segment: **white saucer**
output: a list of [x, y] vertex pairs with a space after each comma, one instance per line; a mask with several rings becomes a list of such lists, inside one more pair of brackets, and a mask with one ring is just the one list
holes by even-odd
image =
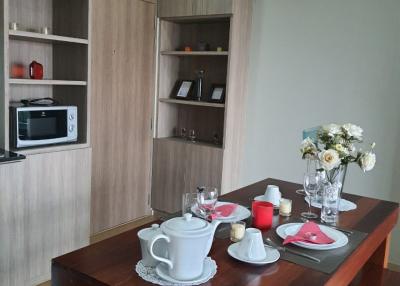
[[239, 246], [239, 242], [232, 244], [227, 249], [229, 255], [234, 258], [240, 261], [251, 264], [258, 265], [263, 265], [273, 263], [277, 261], [280, 257], [280, 252], [275, 249], [265, 246], [266, 256], [264, 259], [255, 261], [249, 260], [246, 259], [238, 256], [237, 251], [237, 250]]
[[[293, 242], [294, 245], [304, 248], [315, 250], [329, 250], [339, 248], [348, 244], [348, 237], [340, 231], [333, 229], [323, 225], [319, 225], [320, 229], [327, 235], [335, 241], [330, 244], [318, 244], [303, 242]], [[276, 232], [283, 240], [289, 235], [295, 235], [299, 230], [302, 227], [303, 223], [287, 223], [289, 224], [284, 224], [277, 227]]]
[[195, 279], [182, 281], [183, 280], [177, 280], [173, 278], [169, 275], [168, 266], [164, 263], [159, 263], [156, 268], [155, 270], [157, 275], [163, 279], [164, 280], [175, 284], [186, 285], [201, 284], [206, 282], [212, 277], [216, 274], [217, 267], [215, 261], [213, 260], [209, 257], [207, 257], [204, 261], [203, 272], [201, 276]]
[[[357, 205], [354, 203], [345, 199], [341, 198], [339, 205], [339, 211], [341, 212], [345, 211], [349, 211], [357, 209]], [[312, 201], [311, 205], [314, 207], [318, 208], [322, 208], [322, 202], [320, 202]], [[308, 197], [305, 197], [305, 200], [308, 204], [309, 200]]]
[[[265, 199], [264, 195], [261, 195], [254, 198], [255, 201], [270, 202], [266, 200]], [[279, 209], [279, 205], [273, 205], [274, 207], [274, 209]]]
[[[215, 219], [218, 220], [222, 222], [223, 223], [227, 223], [239, 221], [244, 220], [251, 216], [251, 212], [246, 208], [245, 207], [238, 204], [236, 209], [235, 210], [230, 216], [226, 217], [219, 217]], [[197, 216], [205, 219], [203, 215], [200, 212], [198, 208], [197, 204], [191, 207], [191, 211]], [[228, 202], [216, 202], [216, 207], [226, 204], [231, 204]]]

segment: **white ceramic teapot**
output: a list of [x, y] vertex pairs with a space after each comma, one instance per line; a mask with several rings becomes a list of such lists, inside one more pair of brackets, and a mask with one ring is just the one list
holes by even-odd
[[[204, 262], [211, 248], [215, 231], [220, 222], [215, 220], [211, 223], [199, 218], [193, 217], [191, 214], [187, 213], [182, 217], [173, 218], [161, 224], [161, 229], [162, 233], [155, 236], [148, 242], [148, 246], [150, 254], [153, 258], [168, 265], [169, 269], [169, 275], [174, 279], [183, 281], [188, 280], [192, 280], [202, 275]], [[164, 239], [168, 242], [167, 247], [168, 258], [160, 257], [154, 254], [153, 248], [155, 242], [160, 239]]]

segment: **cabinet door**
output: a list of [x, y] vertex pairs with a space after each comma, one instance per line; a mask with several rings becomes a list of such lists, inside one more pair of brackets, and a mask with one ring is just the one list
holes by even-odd
[[90, 176], [91, 170], [90, 149], [79, 149], [79, 150], [33, 155], [28, 156], [26, 160], [16, 163], [0, 165], [0, 180], [1, 184], [0, 201], [0, 247], [1, 251], [0, 260], [0, 285], [14, 286], [27, 285], [35, 285], [50, 279], [51, 258], [58, 256], [85, 246], [89, 243], [90, 211]]
[[154, 91], [154, 58], [155, 18], [156, 4], [139, 0], [97, 0], [92, 2], [92, 85], [91, 134], [93, 154], [92, 193], [92, 233], [96, 233], [147, 215], [151, 214], [148, 199], [150, 190], [152, 141], [151, 125]]
[[169, 213], [174, 213], [181, 210], [181, 199], [183, 193], [191, 192], [195, 192], [198, 186], [214, 186], [220, 189], [222, 170], [222, 149], [206, 145], [194, 144], [177, 139], [171, 138], [164, 139], [155, 139], [154, 147], [152, 189], [152, 207], [156, 210]]
[[177, 17], [196, 16], [215, 15], [232, 14], [232, 0], [159, 0], [158, 13], [158, 17]]
[[1, 253], [0, 258], [0, 285], [10, 286], [27, 285], [27, 263], [25, 255], [28, 253], [26, 245], [24, 241], [27, 234], [24, 227], [24, 217], [27, 217], [26, 211], [24, 207], [23, 176], [24, 165], [21, 161], [16, 163], [4, 164], [0, 164], [0, 180], [1, 184], [0, 193], [0, 248]]

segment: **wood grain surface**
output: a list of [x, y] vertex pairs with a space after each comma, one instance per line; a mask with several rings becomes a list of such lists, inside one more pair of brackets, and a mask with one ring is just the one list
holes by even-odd
[[92, 39], [92, 98], [91, 135], [93, 151], [92, 194], [92, 234], [150, 214], [149, 197], [151, 178], [152, 135], [151, 128], [154, 91], [154, 59], [155, 19], [156, 7], [153, 3], [137, 0], [97, 0], [92, 3], [93, 10]]
[[153, 167], [152, 186], [152, 208], [158, 211], [174, 213], [180, 210], [182, 205], [182, 194], [195, 191], [197, 186], [211, 186], [220, 187], [220, 183], [222, 168], [222, 149], [210, 144], [200, 144], [188, 142], [181, 139], [173, 138], [154, 139]]
[[0, 179], [1, 183], [0, 202], [0, 212], [1, 216], [0, 225], [0, 247], [1, 251], [0, 262], [0, 285], [10, 286], [35, 285], [50, 278], [50, 262], [53, 257], [79, 248], [88, 245], [89, 241], [90, 213], [90, 192], [91, 150], [87, 148], [78, 150], [31, 155], [21, 162], [0, 165]]
[[[361, 244], [345, 261], [335, 272], [329, 275], [287, 261], [281, 260], [271, 265], [256, 267], [236, 261], [228, 255], [227, 248], [230, 243], [229, 239], [215, 239], [209, 255], [216, 260], [218, 271], [215, 277], [203, 285], [216, 285], [221, 286], [244, 285], [248, 286], [265, 285], [334, 285], [338, 286], [349, 284], [385, 239], [396, 224], [399, 210], [399, 204], [355, 195], [344, 194], [344, 198], [351, 200], [358, 205], [357, 210], [341, 213], [340, 217], [339, 226], [369, 233], [367, 237]], [[52, 264], [53, 282], [55, 286], [76, 285], [151, 285], [140, 278], [134, 270], [134, 266], [141, 257], [137, 231], [142, 228], [137, 228], [96, 244], [54, 259]], [[292, 199], [294, 208], [292, 216], [297, 216], [308, 208], [303, 197], [295, 193], [295, 189], [302, 188], [298, 184], [272, 179], [266, 179], [223, 196], [224, 200], [236, 202], [249, 206], [253, 197], [263, 194], [268, 184], [278, 185], [284, 197]], [[280, 218], [279, 223], [283, 223], [285, 219]]]

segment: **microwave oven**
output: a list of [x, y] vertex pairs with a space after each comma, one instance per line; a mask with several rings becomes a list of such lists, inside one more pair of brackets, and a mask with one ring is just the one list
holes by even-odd
[[58, 144], [76, 142], [78, 134], [78, 121], [77, 106], [10, 106], [10, 145], [15, 149], [33, 147], [45, 145]]

